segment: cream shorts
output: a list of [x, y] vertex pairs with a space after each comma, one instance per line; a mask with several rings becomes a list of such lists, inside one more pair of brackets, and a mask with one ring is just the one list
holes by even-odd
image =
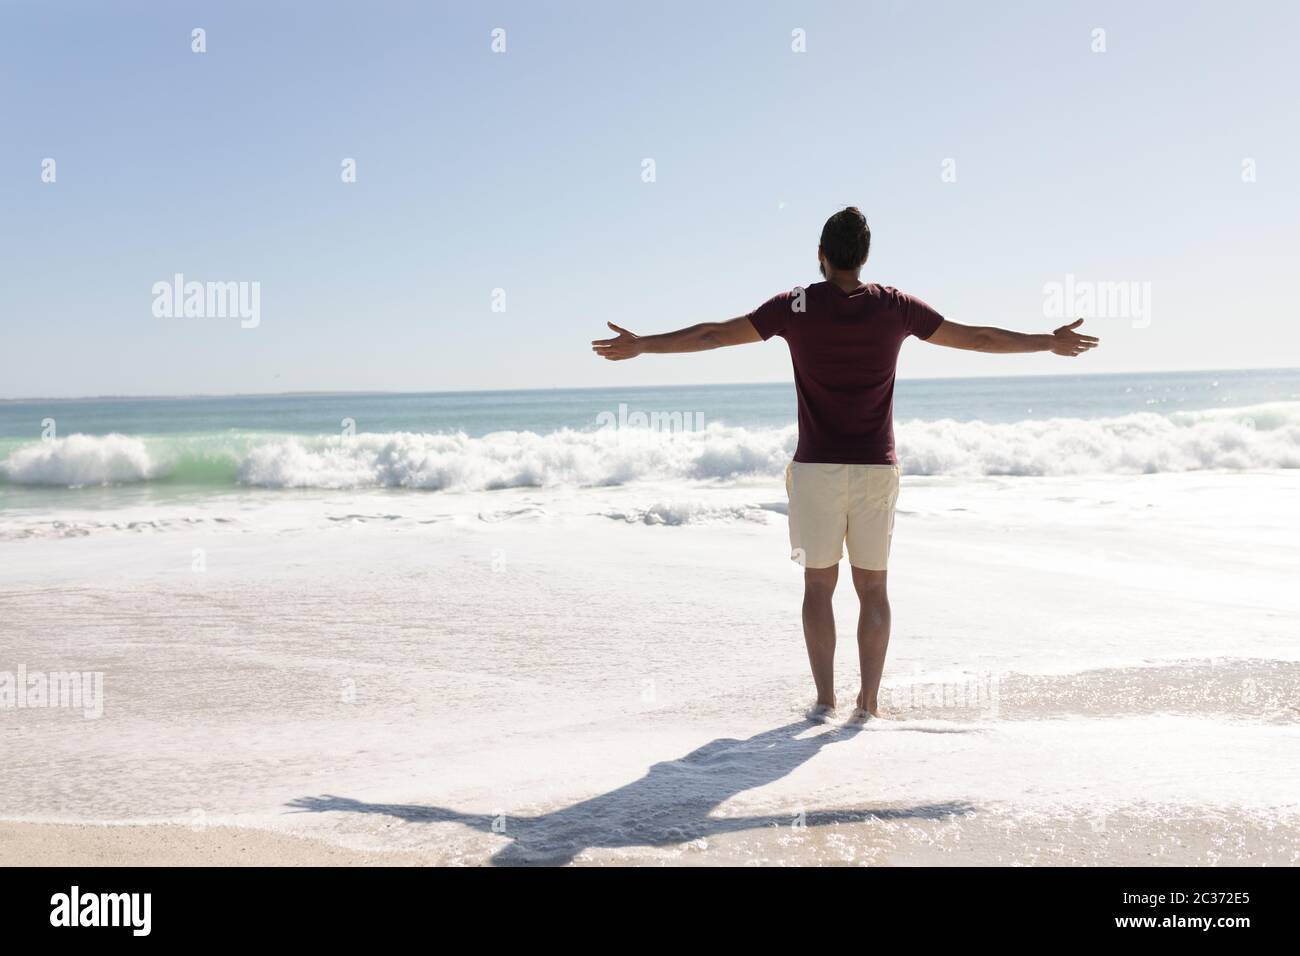
[[810, 463], [791, 461], [786, 470], [786, 488], [789, 500], [788, 516], [792, 558], [807, 568], [826, 568], [839, 564], [846, 540], [851, 566], [867, 570], [887, 570], [899, 484], [900, 468], [896, 465]]

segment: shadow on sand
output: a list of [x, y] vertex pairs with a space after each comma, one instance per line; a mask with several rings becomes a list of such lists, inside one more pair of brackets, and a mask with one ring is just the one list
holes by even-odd
[[[731, 797], [785, 777], [827, 745], [853, 738], [862, 728], [851, 725], [808, 736], [798, 735], [817, 726], [803, 719], [742, 740], [718, 738], [681, 758], [654, 764], [642, 778], [617, 789], [548, 813], [506, 818], [502, 835], [511, 841], [490, 858], [495, 865], [556, 865], [568, 863], [586, 849], [671, 845], [722, 834], [793, 824], [795, 812], [743, 817], [712, 816], [711, 812]], [[494, 833], [494, 817], [433, 806], [368, 803], [344, 797], [324, 795], [294, 799], [288, 805], [300, 812], [349, 812], [388, 815], [411, 823], [456, 822], [484, 833]], [[934, 820], [971, 813], [973, 806], [955, 802], [879, 809], [807, 812], [803, 818], [808, 827], [867, 820], [925, 819]]]

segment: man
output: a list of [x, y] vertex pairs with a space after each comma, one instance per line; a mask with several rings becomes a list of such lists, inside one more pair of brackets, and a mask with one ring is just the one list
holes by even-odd
[[748, 315], [718, 323], [704, 323], [660, 335], [639, 336], [608, 322], [616, 337], [592, 342], [593, 351], [609, 360], [624, 360], [646, 353], [693, 352], [760, 341], [778, 335], [786, 339], [791, 354], [798, 401], [799, 442], [786, 474], [789, 529], [794, 558], [804, 564], [803, 630], [818, 695], [811, 716], [824, 721], [836, 708], [832, 669], [836, 639], [832, 603], [843, 547], [847, 543], [853, 582], [861, 604], [857, 632], [861, 678], [855, 718], [880, 717], [878, 692], [891, 630], [885, 579], [900, 478], [892, 427], [892, 407], [897, 358], [903, 341], [910, 335], [940, 346], [993, 353], [1048, 352], [1073, 358], [1098, 345], [1098, 338], [1075, 333], [1081, 319], [1047, 334], [1027, 334], [991, 327], [971, 327], [948, 321], [923, 302], [891, 287], [861, 283], [860, 272], [869, 254], [870, 232], [863, 213], [851, 206], [829, 217], [821, 235], [817, 256], [824, 281], [775, 296]]

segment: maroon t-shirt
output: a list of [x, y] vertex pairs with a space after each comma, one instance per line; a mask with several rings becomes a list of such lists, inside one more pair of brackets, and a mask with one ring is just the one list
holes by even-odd
[[776, 334], [786, 339], [790, 350], [798, 399], [799, 440], [794, 461], [857, 464], [897, 464], [892, 425], [892, 406], [897, 358], [903, 341], [909, 334], [928, 339], [944, 319], [922, 301], [890, 287], [869, 283], [848, 294], [831, 282], [823, 281], [773, 297], [747, 316], [764, 341]]

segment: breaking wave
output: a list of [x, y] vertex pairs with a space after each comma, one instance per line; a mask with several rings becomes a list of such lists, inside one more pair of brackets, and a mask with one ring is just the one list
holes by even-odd
[[[76, 435], [17, 446], [0, 463], [0, 478], [11, 484], [77, 487], [140, 482], [278, 488], [401, 488], [439, 490], [476, 490], [523, 487], [616, 485], [636, 480], [719, 480], [780, 475], [796, 446], [796, 427], [760, 429], [714, 425], [702, 430], [668, 433], [639, 429], [588, 431], [563, 430], [544, 435], [516, 431], [469, 437], [463, 434], [363, 433], [351, 438], [250, 434], [150, 438]], [[1002, 424], [948, 420], [904, 422], [895, 427], [904, 473], [925, 475], [1006, 476], [1177, 472], [1210, 469], [1244, 470], [1300, 467], [1300, 402], [1283, 402], [1240, 408], [1170, 414], [1142, 413], [1102, 419], [1044, 419]]]

